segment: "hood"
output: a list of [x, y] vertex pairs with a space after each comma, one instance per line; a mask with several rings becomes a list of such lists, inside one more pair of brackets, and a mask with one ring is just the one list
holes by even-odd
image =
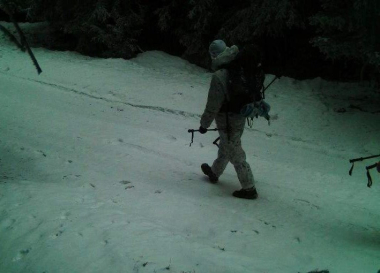
[[220, 67], [229, 63], [234, 60], [239, 51], [238, 47], [235, 45], [234, 45], [230, 47], [227, 47], [225, 51], [221, 53], [218, 57], [212, 60], [212, 62], [211, 69], [214, 71], [218, 70]]

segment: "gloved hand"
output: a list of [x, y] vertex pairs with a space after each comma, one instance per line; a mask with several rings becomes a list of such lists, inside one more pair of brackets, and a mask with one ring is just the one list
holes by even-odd
[[380, 173], [380, 160], [377, 164], [377, 167], [376, 168], [379, 173]]
[[202, 126], [199, 127], [199, 131], [201, 134], [205, 134], [207, 131], [207, 129], [202, 127]]
[[262, 102], [261, 100], [258, 106], [259, 110], [258, 114], [260, 115], [258, 116], [265, 117], [269, 116], [269, 112], [271, 108], [269, 104], [262, 100]]

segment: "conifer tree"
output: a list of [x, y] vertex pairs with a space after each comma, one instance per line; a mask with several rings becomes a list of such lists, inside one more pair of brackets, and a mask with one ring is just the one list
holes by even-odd
[[74, 38], [76, 42], [75, 50], [86, 54], [107, 57], [117, 57], [130, 58], [134, 56], [138, 50], [138, 40], [144, 21], [144, 7], [140, 5], [138, 0], [127, 1], [119, 0], [83, 0], [79, 1], [73, 0], [35, 0], [33, 7], [33, 15], [41, 20], [45, 20], [49, 21], [56, 32], [62, 32]]
[[380, 2], [375, 0], [321, 0], [323, 10], [311, 18], [310, 23], [317, 28], [318, 34], [312, 41], [313, 45], [318, 47], [327, 57], [336, 60], [354, 61], [362, 67], [361, 72], [361, 79], [366, 78], [365, 75], [370, 69], [375, 70], [379, 73], [380, 65]]

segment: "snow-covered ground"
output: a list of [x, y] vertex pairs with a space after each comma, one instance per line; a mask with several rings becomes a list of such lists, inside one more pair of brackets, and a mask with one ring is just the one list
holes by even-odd
[[[240, 187], [234, 169], [229, 166], [217, 185], [209, 184], [199, 169], [202, 162], [213, 163], [218, 149], [211, 143], [218, 135], [214, 132], [195, 136], [193, 145], [189, 147], [191, 136], [186, 130], [199, 127], [199, 119], [205, 105], [211, 74], [206, 71], [179, 58], [155, 51], [143, 53], [133, 60], [91, 58], [70, 52], [54, 52], [39, 48], [33, 50], [44, 72], [38, 76], [27, 54], [20, 51], [0, 33], [0, 272], [57, 273], [109, 272], [282, 273], [330, 272], [335, 273], [376, 273], [380, 268], [380, 176], [374, 169], [371, 173], [374, 181], [372, 188], [366, 186], [365, 166], [375, 163], [376, 159], [357, 163], [352, 176], [348, 175], [349, 159], [380, 153], [380, 114], [370, 113], [380, 110], [378, 95], [357, 84], [327, 82], [321, 79], [301, 81], [283, 77], [269, 88], [266, 95], [271, 107], [272, 122], [270, 127], [264, 119], [255, 120], [253, 128], [247, 128], [243, 136], [243, 144], [256, 179], [259, 197], [256, 201], [236, 199], [230, 194]], [[274, 76], [267, 75], [267, 84]]]

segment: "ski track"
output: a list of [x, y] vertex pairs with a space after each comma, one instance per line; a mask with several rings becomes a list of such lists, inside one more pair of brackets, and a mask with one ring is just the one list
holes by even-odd
[[105, 101], [111, 103], [117, 103], [137, 108], [146, 109], [156, 111], [178, 115], [185, 117], [189, 117], [199, 119], [201, 116], [198, 114], [191, 113], [179, 110], [170, 109], [162, 107], [155, 106], [139, 105], [116, 100], [112, 100], [107, 98], [94, 95], [81, 91], [75, 89], [60, 85], [46, 82], [34, 79], [27, 78], [11, 75], [0, 71], [0, 73], [6, 76], [11, 76], [15, 78], [24, 80], [25, 81], [34, 82], [43, 85], [52, 87], [56, 89], [62, 90], [66, 92], [70, 92], [79, 95], [88, 97], [92, 99], [100, 100]]
[[[53, 87], [53, 88], [67, 92], [73, 93], [80, 96], [84, 96], [92, 99], [104, 101], [110, 103], [116, 103], [136, 108], [145, 109], [165, 113], [181, 116], [187, 118], [189, 117], [198, 120], [200, 120], [201, 115], [179, 110], [175, 110], [173, 109], [156, 106], [143, 105], [130, 103], [118, 100], [114, 100], [107, 98], [87, 93], [76, 89], [61, 85], [50, 83], [44, 81], [17, 76], [8, 73], [0, 72], [1, 74], [25, 81], [32, 82], [43, 85]], [[344, 150], [340, 151], [331, 151], [330, 148], [325, 148], [315, 144], [310, 140], [306, 140], [299, 137], [288, 136], [275, 133], [267, 133], [263, 131], [256, 129], [251, 128], [246, 126], [245, 130], [251, 132], [259, 132], [263, 136], [269, 138], [274, 137], [278, 137], [285, 140], [289, 144], [296, 146], [302, 143], [304, 148], [322, 153], [323, 154], [330, 154], [334, 153], [336, 157], [342, 159], [346, 159], [348, 155], [347, 156]]]

